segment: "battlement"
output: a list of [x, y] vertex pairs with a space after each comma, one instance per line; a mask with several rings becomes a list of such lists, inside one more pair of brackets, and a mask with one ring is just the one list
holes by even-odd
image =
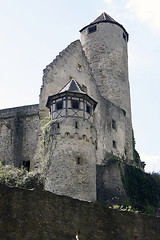
[[46, 132], [45, 136], [46, 138], [50, 138], [52, 135], [52, 139], [69, 138], [73, 138], [81, 140], [85, 140], [86, 142], [90, 142], [95, 145], [96, 141], [96, 130], [94, 126], [89, 122], [87, 121], [83, 121], [82, 119], [70, 118], [66, 118], [68, 119], [63, 119], [59, 121], [55, 122], [52, 121], [46, 126], [45, 131]]

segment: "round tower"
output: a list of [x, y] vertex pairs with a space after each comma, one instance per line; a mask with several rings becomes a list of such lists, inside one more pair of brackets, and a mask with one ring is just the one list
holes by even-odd
[[80, 30], [81, 36], [81, 42], [87, 58], [89, 62], [94, 76], [98, 87], [102, 96], [108, 99], [116, 105], [120, 107], [125, 110], [128, 118], [131, 118], [130, 95], [129, 83], [128, 78], [128, 57], [127, 50], [128, 34], [124, 27], [108, 15], [106, 13], [102, 13], [96, 20], [91, 23]]
[[48, 97], [47, 106], [50, 109], [51, 121], [45, 129], [45, 158], [47, 166], [45, 185], [45, 190], [47, 190], [62, 195], [66, 195], [74, 198], [88, 201], [92, 201], [96, 200], [96, 131], [93, 125], [93, 113], [96, 106], [96, 102], [84, 92], [81, 86], [76, 80], [72, 79], [59, 92], [59, 93]]

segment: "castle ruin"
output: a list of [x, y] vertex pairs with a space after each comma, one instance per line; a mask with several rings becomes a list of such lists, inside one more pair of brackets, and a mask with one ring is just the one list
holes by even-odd
[[[91, 201], [96, 200], [96, 167], [105, 164], [109, 158], [114, 157], [125, 160], [129, 164], [133, 164], [132, 121], [131, 116], [130, 93], [128, 74], [128, 62], [127, 45], [129, 36], [124, 27], [108, 15], [103, 12], [97, 19], [80, 30], [81, 39], [73, 42], [64, 50], [44, 69], [43, 80], [40, 92], [39, 104], [21, 107], [0, 110], [0, 158], [1, 162], [18, 167], [24, 166], [29, 170], [33, 170], [39, 166], [39, 155], [43, 131], [46, 128], [46, 136], [47, 142], [45, 148], [44, 158], [49, 165], [46, 175], [45, 189], [58, 194], [65, 195], [84, 200]], [[44, 124], [45, 120], [49, 116], [51, 120], [45, 128]]]

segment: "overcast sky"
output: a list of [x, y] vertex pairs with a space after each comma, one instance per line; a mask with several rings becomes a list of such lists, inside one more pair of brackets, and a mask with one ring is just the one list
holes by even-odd
[[0, 109], [7, 108], [38, 103], [40, 90], [42, 79], [43, 69], [65, 48], [73, 41], [79, 38], [79, 30], [97, 18], [104, 11], [125, 27], [129, 35], [128, 51], [129, 57], [129, 76], [131, 92], [132, 113], [133, 125], [136, 141], [136, 147], [140, 155], [142, 160], [146, 162], [146, 171], [151, 171], [160, 172], [160, 143], [159, 139], [160, 131], [160, 93], [159, 95], [160, 84], [160, 0], [83, 0], [79, 1], [73, 0], [61, 0], [57, 1], [53, 0], [0, 0], [0, 100]]

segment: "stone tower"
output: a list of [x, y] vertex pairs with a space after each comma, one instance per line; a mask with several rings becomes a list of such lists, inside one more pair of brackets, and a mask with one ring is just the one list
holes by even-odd
[[96, 131], [93, 125], [93, 113], [97, 103], [88, 95], [84, 91], [81, 86], [76, 80], [72, 79], [56, 94], [48, 97], [47, 106], [50, 110], [51, 120], [50, 124], [46, 127], [45, 146], [45, 159], [47, 163], [47, 168], [45, 186], [45, 190], [53, 192], [57, 194], [70, 196], [81, 200], [92, 201], [96, 200]]
[[97, 19], [87, 26], [80, 30], [81, 34], [81, 42], [86, 55], [91, 67], [98, 87], [103, 97], [107, 98], [116, 105], [119, 106], [126, 111], [128, 117], [130, 118], [131, 113], [130, 100], [130, 94], [128, 76], [128, 57], [127, 50], [128, 34], [122, 25], [121, 25], [112, 18], [105, 13], [102, 13]]
[[106, 13], [102, 13], [97, 19], [86, 26], [80, 30], [81, 36], [81, 42], [86, 55], [88, 61], [92, 70], [96, 83], [102, 96], [110, 101], [125, 111], [126, 117], [126, 149], [128, 153], [127, 155], [128, 159], [133, 159], [132, 146], [132, 130], [131, 113], [130, 94], [130, 90], [128, 76], [128, 55], [127, 50], [128, 34], [124, 27], [108, 15]]

